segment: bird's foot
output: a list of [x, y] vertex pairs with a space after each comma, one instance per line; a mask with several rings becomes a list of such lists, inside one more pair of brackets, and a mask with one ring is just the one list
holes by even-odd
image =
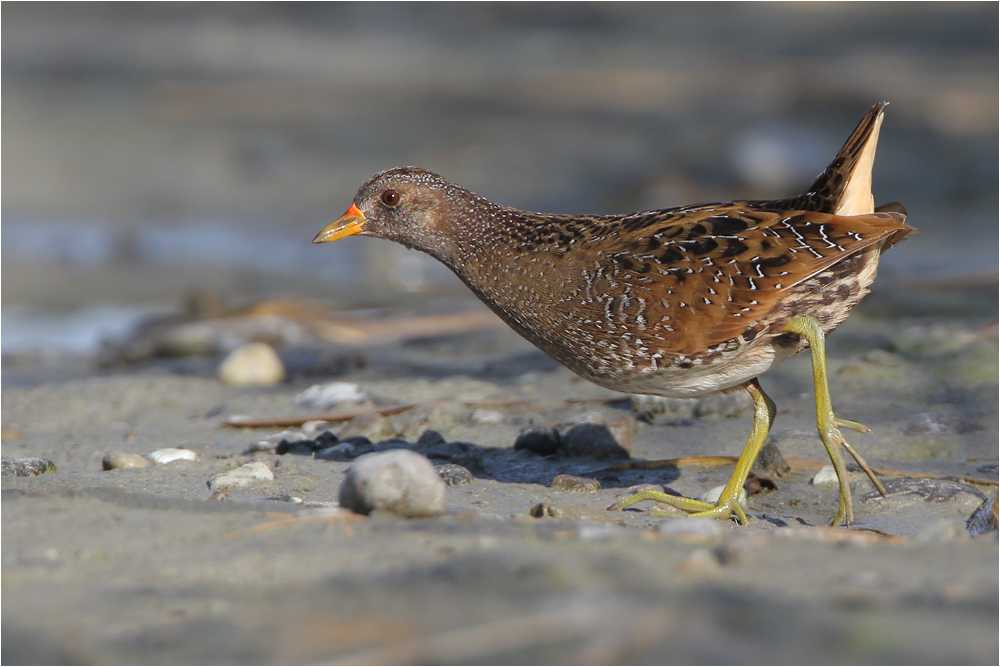
[[[747, 516], [738, 501], [738, 493], [727, 493], [728, 487], [715, 504], [708, 502], [669, 494], [654, 490], [644, 490], [623, 499], [606, 509], [619, 511], [643, 501], [653, 501], [681, 511], [692, 517], [700, 517], [713, 518], [724, 520], [735, 517], [738, 523], [744, 526], [747, 522]], [[678, 513], [659, 510], [653, 510], [652, 515], [675, 517]]]

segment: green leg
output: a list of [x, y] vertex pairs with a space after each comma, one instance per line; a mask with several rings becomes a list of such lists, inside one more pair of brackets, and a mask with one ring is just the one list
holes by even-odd
[[834, 414], [828, 385], [825, 352], [825, 336], [817, 320], [810, 317], [798, 317], [791, 320], [786, 330], [803, 336], [807, 339], [811, 352], [814, 377], [814, 386], [817, 416], [817, 423], [819, 434], [833, 464], [839, 481], [840, 495], [838, 512], [831, 525], [835, 526], [845, 523], [848, 527], [853, 519], [853, 510], [851, 490], [846, 468], [840, 449], [842, 447], [848, 451], [880, 492], [885, 495], [885, 487], [858, 452], [849, 444], [840, 432], [840, 427], [845, 427], [862, 432], [871, 432], [868, 428], [856, 422], [838, 419]]
[[[766, 439], [776, 412], [774, 403], [764, 392], [755, 378], [744, 385], [753, 398], [755, 405], [754, 425], [749, 439], [736, 465], [735, 470], [716, 504], [672, 495], [653, 490], [643, 491], [623, 499], [608, 509], [620, 510], [643, 501], [652, 500], [690, 513], [694, 516], [727, 519], [735, 515], [740, 524], [747, 524], [747, 519], [745, 513], [738, 500], [751, 468], [757, 457]], [[673, 516], [667, 513], [654, 512], [655, 515]]]

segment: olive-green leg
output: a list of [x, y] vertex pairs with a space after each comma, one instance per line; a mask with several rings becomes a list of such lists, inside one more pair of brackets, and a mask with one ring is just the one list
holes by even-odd
[[[755, 408], [754, 425], [748, 441], [737, 462], [735, 470], [716, 504], [672, 495], [653, 490], [643, 491], [623, 499], [608, 509], [620, 510], [643, 501], [652, 500], [688, 512], [693, 516], [727, 519], [734, 515], [740, 524], [747, 524], [746, 514], [739, 503], [739, 497], [751, 468], [770, 430], [776, 411], [774, 403], [764, 392], [756, 379], [750, 381], [744, 386], [754, 399]], [[654, 512], [655, 515], [672, 515], [662, 512]]]
[[871, 432], [868, 428], [856, 422], [838, 419], [834, 414], [828, 384], [825, 351], [825, 336], [817, 320], [810, 317], [798, 317], [791, 320], [786, 330], [804, 336], [809, 344], [812, 359], [818, 432], [835, 468], [838, 479], [840, 492], [838, 512], [832, 523], [835, 527], [843, 523], [849, 526], [853, 519], [853, 507], [850, 483], [843, 457], [840, 451], [841, 446], [847, 450], [866, 473], [879, 492], [885, 495], [885, 487], [858, 452], [848, 444], [840, 431], [840, 427], [846, 427], [861, 432]]

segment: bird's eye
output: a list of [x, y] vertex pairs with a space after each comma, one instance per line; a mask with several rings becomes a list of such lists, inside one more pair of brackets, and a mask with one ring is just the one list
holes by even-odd
[[400, 200], [400, 196], [398, 192], [391, 189], [386, 189], [382, 194], [381, 199], [383, 203], [387, 206], [393, 207], [397, 205]]

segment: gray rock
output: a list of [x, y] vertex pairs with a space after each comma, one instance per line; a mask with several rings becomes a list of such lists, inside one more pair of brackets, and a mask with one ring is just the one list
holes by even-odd
[[444, 512], [445, 483], [435, 470], [429, 459], [411, 450], [394, 450], [386, 452], [368, 454], [357, 459], [348, 471], [340, 488], [339, 501], [342, 506], [360, 514], [369, 514], [376, 509], [405, 517], [427, 517], [440, 515]]
[[552, 488], [572, 492], [576, 492], [595, 493], [601, 489], [600, 483], [595, 479], [581, 477], [573, 475], [563, 474], [558, 474], [552, 481], [550, 485]]
[[242, 346], [233, 351], [224, 359], [219, 368], [219, 378], [223, 383], [234, 386], [272, 386], [282, 382], [285, 375], [285, 369], [278, 355], [270, 345], [258, 342]]
[[630, 458], [630, 442], [620, 442], [609, 426], [605, 424], [586, 422], [574, 426], [564, 433], [561, 438], [563, 452], [570, 456], [577, 457], [593, 457], [598, 459], [615, 458]]
[[122, 469], [145, 468], [152, 465], [151, 461], [145, 457], [135, 453], [119, 452], [106, 455], [102, 461], [103, 470]]
[[458, 486], [472, 484], [474, 480], [472, 473], [466, 467], [452, 463], [445, 463], [434, 466], [435, 470], [447, 486]]
[[213, 491], [244, 487], [265, 481], [274, 480], [274, 474], [265, 463], [257, 461], [245, 464], [233, 470], [217, 474], [208, 483], [209, 489]]
[[517, 437], [514, 444], [514, 449], [531, 451], [540, 456], [547, 456], [555, 454], [559, 450], [561, 443], [561, 438], [559, 432], [554, 426], [548, 424], [530, 425], [523, 429]]
[[398, 432], [389, 419], [376, 412], [368, 412], [357, 416], [344, 425], [338, 436], [343, 441], [355, 436], [366, 436], [370, 441], [375, 442], [398, 436]]
[[10, 457], [2, 456], [2, 476], [35, 476], [50, 472], [57, 472], [56, 466], [51, 460], [40, 458], [25, 458], [17, 459]]

